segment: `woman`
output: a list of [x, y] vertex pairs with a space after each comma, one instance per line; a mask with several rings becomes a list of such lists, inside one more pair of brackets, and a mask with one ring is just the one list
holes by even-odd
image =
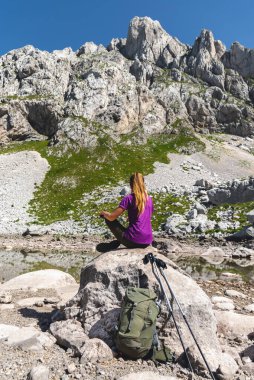
[[[144, 183], [144, 179], [142, 173], [135, 172], [130, 178], [130, 182], [131, 194], [126, 195], [121, 201], [118, 207], [113, 212], [101, 211], [100, 216], [104, 218], [107, 225], [117, 240], [115, 240], [110, 243], [102, 243], [97, 245], [97, 250], [103, 252], [117, 248], [121, 243], [128, 248], [144, 248], [151, 244], [153, 240], [151, 221], [151, 217], [154, 209], [152, 199], [148, 194]], [[121, 225], [116, 219], [125, 211], [129, 212], [128, 213], [129, 226], [126, 228]]]

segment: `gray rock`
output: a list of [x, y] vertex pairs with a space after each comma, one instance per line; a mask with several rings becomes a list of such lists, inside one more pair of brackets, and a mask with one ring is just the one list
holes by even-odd
[[129, 59], [134, 59], [137, 57], [142, 61], [146, 60], [162, 67], [168, 67], [169, 63], [173, 62], [174, 58], [183, 55], [187, 50], [187, 46], [179, 42], [177, 39], [170, 36], [164, 31], [158, 21], [154, 21], [148, 17], [134, 17], [131, 22], [129, 27], [127, 40], [126, 43], [124, 53]]
[[254, 74], [254, 49], [250, 49], [246, 48], [238, 42], [234, 42], [231, 47], [230, 51], [225, 54], [222, 58], [224, 65], [229, 68], [235, 70], [239, 73], [244, 77], [252, 77]]
[[248, 297], [244, 294], [240, 292], [233, 289], [228, 289], [226, 290], [225, 291], [225, 295], [229, 296], [230, 297], [234, 297], [244, 299]]
[[37, 365], [32, 368], [28, 375], [28, 380], [49, 380], [50, 373], [49, 368], [43, 365]]
[[7, 304], [11, 303], [12, 299], [12, 295], [6, 292], [0, 292], [0, 304]]
[[[154, 276], [150, 265], [145, 265], [142, 260], [144, 254], [151, 251], [151, 248], [142, 251], [136, 250], [119, 250], [116, 252], [109, 252], [96, 258], [93, 262], [83, 269], [81, 273], [80, 288], [78, 295], [73, 300], [68, 303], [67, 307], [82, 305], [79, 316], [80, 315], [85, 331], [91, 339], [96, 337], [103, 340], [111, 347], [114, 345], [112, 337], [119, 313], [119, 308], [126, 289], [126, 284], [136, 286], [151, 287], [157, 289], [158, 284]], [[170, 261], [163, 256], [160, 257], [167, 263], [167, 268], [164, 274], [170, 279], [175, 292], [178, 297], [196, 337], [206, 354], [207, 358], [214, 370], [218, 368], [220, 355], [221, 352], [216, 335], [216, 327], [209, 299], [197, 285], [194, 281], [174, 269]], [[168, 336], [167, 343], [171, 348], [181, 352], [181, 346], [177, 338]], [[176, 320], [184, 334], [187, 334], [186, 327], [176, 308], [175, 313]], [[184, 291], [188, 286], [188, 294]], [[203, 329], [199, 329], [202, 322]]]
[[222, 361], [216, 373], [217, 376], [219, 380], [232, 380], [233, 377], [238, 369], [238, 366], [234, 359], [229, 355], [225, 353], [223, 353], [222, 356]]
[[109, 361], [113, 359], [113, 353], [109, 346], [100, 339], [94, 338], [92, 339], [88, 339], [84, 344], [82, 347], [82, 356], [80, 360], [81, 363], [91, 362], [89, 363], [102, 362]]
[[69, 320], [55, 322], [50, 325], [50, 331], [56, 339], [57, 343], [61, 346], [65, 348], [70, 348], [73, 352], [74, 355], [78, 356], [82, 356], [82, 346], [84, 345], [88, 338], [83, 329], [80, 322], [73, 320], [67, 319]]
[[247, 220], [252, 224], [254, 224], [254, 210], [252, 210], [246, 214]]
[[244, 307], [244, 308], [246, 311], [254, 313], [254, 303], [251, 304]]

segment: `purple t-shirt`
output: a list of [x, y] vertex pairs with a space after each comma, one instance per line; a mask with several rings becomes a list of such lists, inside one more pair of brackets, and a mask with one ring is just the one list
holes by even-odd
[[146, 203], [144, 211], [138, 216], [138, 211], [135, 202], [135, 196], [132, 192], [132, 194], [126, 195], [121, 201], [119, 205], [123, 209], [128, 211], [129, 225], [127, 229], [124, 233], [124, 237], [130, 241], [140, 244], [151, 244], [153, 240], [151, 221], [151, 217], [154, 210], [153, 205], [152, 198], [149, 196]]

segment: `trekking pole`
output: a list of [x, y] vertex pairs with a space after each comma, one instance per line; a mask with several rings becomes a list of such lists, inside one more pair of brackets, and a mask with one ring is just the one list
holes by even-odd
[[174, 316], [172, 307], [168, 297], [165, 291], [160, 277], [160, 273], [158, 269], [158, 267], [156, 263], [154, 255], [149, 253], [150, 254], [145, 255], [144, 260], [144, 264], [147, 264], [149, 261], [152, 265], [152, 269], [155, 276], [159, 283], [161, 289], [164, 295], [169, 312], [172, 316], [173, 320], [175, 326], [181, 343], [191, 372], [194, 373], [193, 369], [188, 356], [182, 337]]
[[160, 273], [164, 279], [167, 285], [170, 292], [175, 300], [185, 322], [189, 330], [204, 361], [211, 377], [214, 380], [215, 380], [214, 376], [205, 357], [197, 340], [187, 319], [185, 314], [182, 309], [165, 275], [165, 274], [162, 269], [166, 269], [167, 268], [166, 263], [162, 260], [158, 259], [155, 257], [154, 256], [154, 260], [159, 268]]

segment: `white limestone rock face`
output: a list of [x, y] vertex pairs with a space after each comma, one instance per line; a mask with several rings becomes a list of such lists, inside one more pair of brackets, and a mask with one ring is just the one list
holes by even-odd
[[127, 58], [132, 59], [138, 58], [142, 61], [148, 61], [156, 64], [161, 67], [166, 67], [177, 57], [184, 55], [188, 49], [187, 45], [182, 44], [181, 42], [167, 34], [158, 21], [154, 21], [148, 17], [134, 17], [130, 22], [127, 39], [124, 52]]
[[[218, 48], [218, 44], [216, 46], [215, 42], [212, 32], [208, 30], [202, 30], [201, 34], [196, 40], [192, 49], [190, 56], [188, 60], [188, 68], [189, 72], [213, 86], [216, 86], [224, 90], [224, 80], [225, 78], [224, 67], [219, 58], [217, 54], [216, 47]], [[221, 53], [220, 49], [219, 56]]]
[[233, 69], [235, 70], [244, 77], [253, 77], [254, 75], [254, 49], [250, 49], [246, 48], [238, 42], [234, 42], [231, 47], [229, 52], [226, 52], [222, 58], [222, 60], [224, 64], [227, 68]]
[[[114, 344], [113, 339], [114, 330], [119, 314], [121, 302], [125, 293], [127, 286], [132, 286], [149, 287], [154, 288], [158, 293], [158, 283], [155, 278], [150, 264], [144, 265], [143, 260], [144, 254], [149, 252], [152, 248], [144, 250], [126, 250], [126, 249], [109, 252], [98, 257], [90, 264], [82, 270], [79, 293], [68, 303], [65, 312], [67, 318], [74, 316], [82, 322], [85, 332], [92, 338], [98, 338], [103, 340], [112, 348]], [[196, 337], [205, 353], [214, 371], [218, 368], [221, 352], [218, 340], [216, 334], [216, 321], [212, 309], [210, 300], [197, 284], [193, 280], [174, 268], [177, 266], [163, 256], [156, 255], [166, 262], [167, 266], [165, 273], [173, 289], [176, 294]], [[182, 349], [171, 321], [167, 326], [167, 331], [171, 333], [167, 341], [171, 348], [181, 354]], [[179, 313], [179, 311], [175, 306], [175, 317], [185, 337], [186, 342], [192, 342], [191, 337]], [[166, 308], [164, 308], [160, 321], [162, 324], [167, 315]], [[74, 308], [76, 315], [73, 315], [72, 308]]]

